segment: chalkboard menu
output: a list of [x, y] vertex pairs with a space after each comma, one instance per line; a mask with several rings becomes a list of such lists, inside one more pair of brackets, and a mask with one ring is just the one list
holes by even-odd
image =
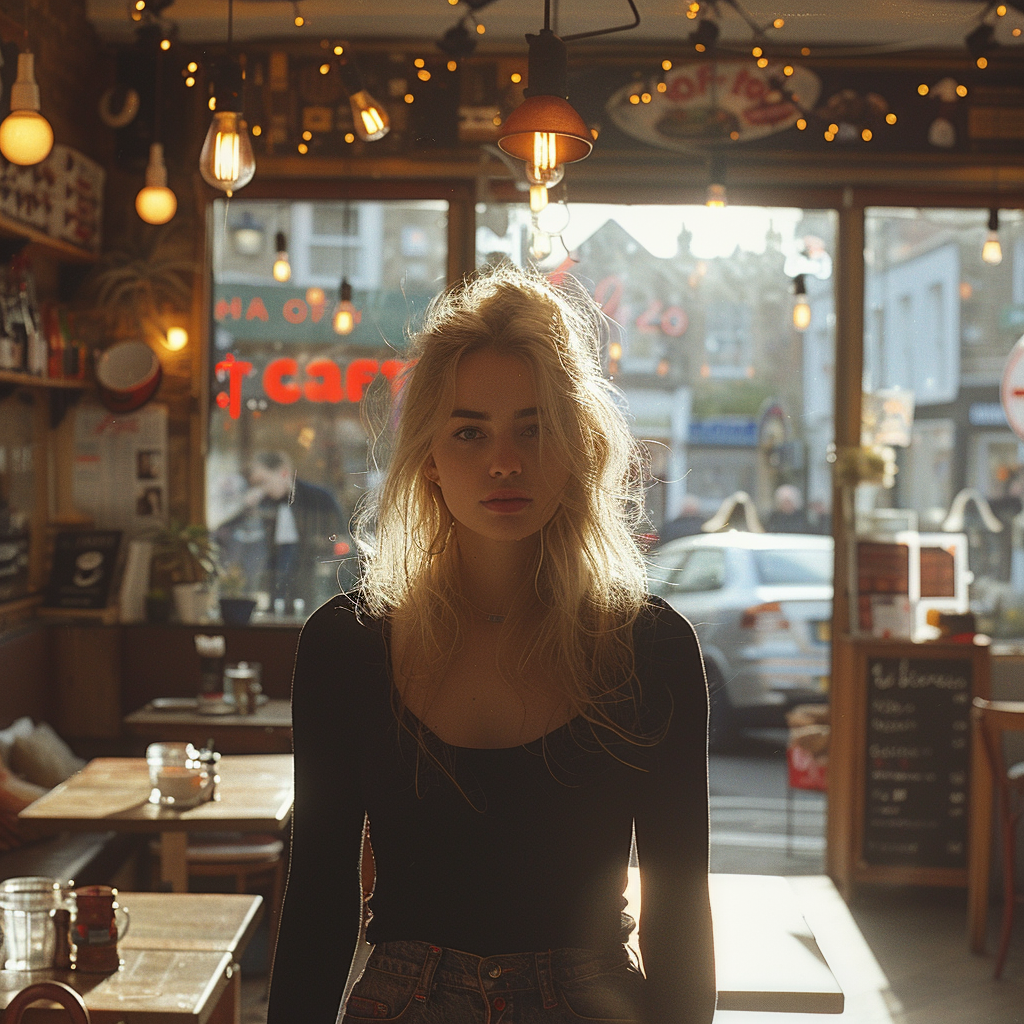
[[861, 857], [867, 865], [962, 869], [966, 867], [970, 752], [970, 715], [974, 662], [969, 658], [927, 657], [925, 647], [917, 657], [868, 656], [866, 660], [866, 707], [864, 806]]

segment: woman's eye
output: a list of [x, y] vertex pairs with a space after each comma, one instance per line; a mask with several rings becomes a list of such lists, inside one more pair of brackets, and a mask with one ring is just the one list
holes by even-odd
[[523, 431], [523, 436], [531, 438], [539, 437], [541, 433], [541, 428], [539, 424], [532, 424]]
[[461, 428], [455, 432], [454, 437], [461, 440], [468, 441], [474, 440], [483, 436], [482, 432], [476, 427], [468, 426]]

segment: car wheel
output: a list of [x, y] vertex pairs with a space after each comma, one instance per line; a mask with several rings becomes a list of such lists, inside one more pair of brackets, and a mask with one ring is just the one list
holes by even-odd
[[718, 670], [711, 666], [707, 666], [707, 675], [710, 705], [709, 728], [709, 750], [718, 753], [726, 752], [734, 747], [737, 737], [736, 717], [723, 680]]

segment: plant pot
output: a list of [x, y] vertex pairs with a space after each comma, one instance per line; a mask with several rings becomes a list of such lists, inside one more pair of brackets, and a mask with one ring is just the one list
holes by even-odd
[[188, 624], [199, 624], [207, 622], [214, 618], [213, 593], [211, 586], [205, 582], [173, 584], [173, 594], [175, 607], [179, 621]]
[[221, 617], [225, 625], [239, 626], [246, 625], [249, 621], [256, 604], [255, 599], [243, 597], [223, 597], [219, 599]]

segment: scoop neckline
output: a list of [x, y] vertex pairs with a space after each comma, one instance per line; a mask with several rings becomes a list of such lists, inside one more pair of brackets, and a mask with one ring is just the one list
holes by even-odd
[[491, 746], [469, 746], [450, 743], [442, 738], [403, 704], [402, 709], [415, 724], [447, 748], [458, 751], [513, 751], [526, 748], [540, 744], [571, 726], [580, 716], [576, 715], [553, 729], [531, 740], [512, 745], [489, 747]]

